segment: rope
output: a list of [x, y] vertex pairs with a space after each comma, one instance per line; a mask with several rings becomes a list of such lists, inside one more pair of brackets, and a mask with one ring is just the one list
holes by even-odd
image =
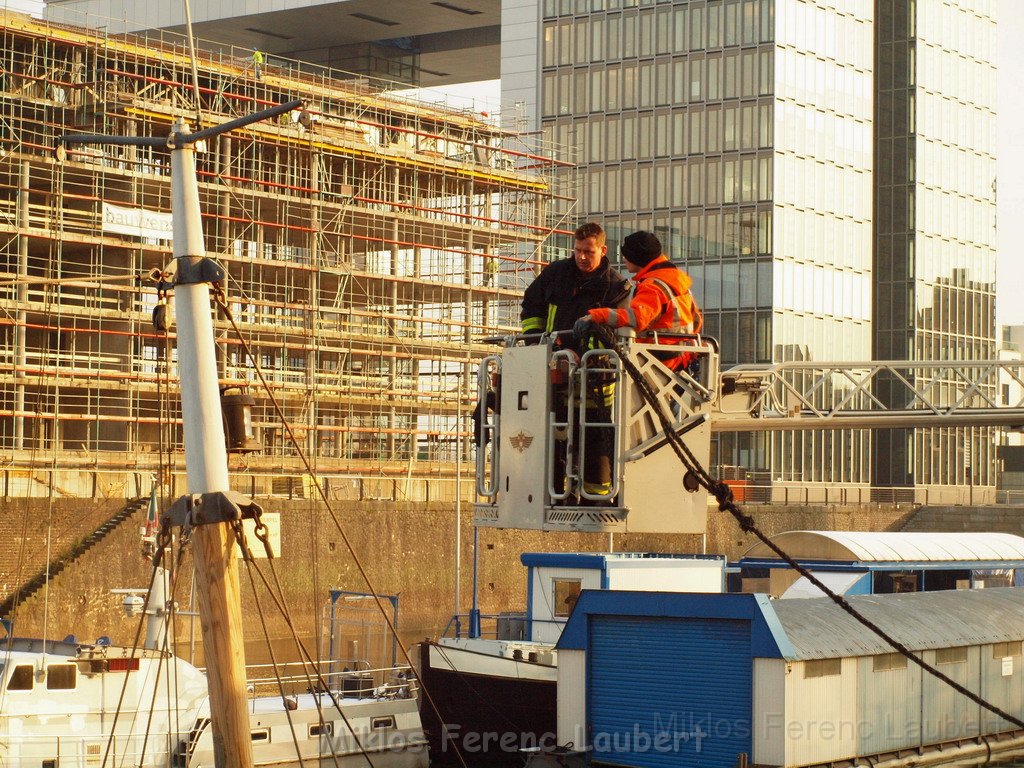
[[699, 484], [715, 497], [720, 511], [727, 512], [734, 517], [743, 531], [753, 535], [854, 619], [924, 671], [990, 712], [1024, 730], [1024, 721], [979, 696], [915, 655], [909, 648], [862, 614], [841, 595], [835, 592], [783, 550], [759, 529], [753, 517], [744, 513], [733, 499], [732, 491], [727, 484], [713, 477], [699, 462], [676, 431], [653, 389], [633, 362], [624, 353], [614, 333], [604, 326], [595, 326], [594, 330], [610, 348], [618, 353], [625, 369], [643, 398], [657, 415], [666, 437], [684, 466], [697, 480]]
[[[284, 414], [281, 406], [265, 377], [253, 352], [234, 319], [219, 283], [212, 283], [211, 292], [214, 300], [231, 327], [276, 413], [306, 471], [312, 478], [316, 478], [309, 460]], [[415, 669], [408, 651], [400, 638], [396, 628], [368, 574], [338, 518], [320, 481], [315, 481], [314, 485], [360, 575], [370, 591], [378, 610], [396, 641], [409, 668]], [[437, 716], [439, 721], [444, 720], [425, 685], [421, 689], [425, 698]], [[462, 768], [468, 768], [461, 751], [456, 748], [456, 753]]]
[[[256, 587], [255, 579], [252, 574], [252, 554], [247, 545], [240, 520], [235, 520], [232, 525], [236, 540], [242, 549], [246, 569], [253, 591], [253, 595], [276, 682], [288, 723], [300, 768], [304, 768], [306, 762], [302, 757], [295, 726], [284, 690], [284, 686], [278, 666], [262, 606]], [[321, 722], [323, 718], [318, 705]], [[337, 758], [335, 753], [335, 762], [337, 766]]]

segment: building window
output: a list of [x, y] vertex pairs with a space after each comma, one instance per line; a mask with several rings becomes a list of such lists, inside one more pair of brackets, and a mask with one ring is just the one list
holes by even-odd
[[553, 579], [553, 586], [554, 599], [553, 606], [553, 617], [568, 617], [572, 611], [581, 590], [581, 581], [577, 579], [573, 580], [567, 579]]
[[963, 646], [962, 647], [946, 648], [941, 648], [936, 650], [936, 656], [935, 660], [936, 664], [944, 664], [963, 663], [967, 661], [967, 647]]
[[818, 659], [805, 661], [803, 666], [805, 679], [818, 677], [837, 676], [841, 674], [841, 659], [837, 658], [831, 659]]
[[887, 654], [881, 654], [873, 656], [873, 671], [878, 672], [905, 669], [907, 666], [907, 657], [899, 653], [889, 653]]
[[1021, 641], [1012, 641], [1008, 642], [997, 643], [993, 644], [993, 658], [996, 659], [1006, 658], [1021, 655]]

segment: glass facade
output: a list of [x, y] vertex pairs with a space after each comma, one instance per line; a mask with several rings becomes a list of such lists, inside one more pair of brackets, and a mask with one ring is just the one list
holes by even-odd
[[[994, 213], [992, 24], [989, 0], [872, 2], [861, 0], [542, 0], [538, 107], [542, 127], [557, 143], [577, 147], [578, 207], [565, 210], [570, 223], [593, 218], [607, 225], [612, 253], [623, 234], [638, 228], [656, 231], [671, 257], [694, 276], [694, 293], [705, 312], [705, 331], [721, 340], [722, 364], [951, 356], [985, 357], [993, 347]], [[722, 435], [716, 439], [717, 462], [782, 481], [904, 484], [946, 482], [942, 467], [955, 463], [951, 440], [922, 430], [886, 433], [880, 442], [865, 431]], [[872, 472], [875, 464], [896, 464], [906, 472]], [[844, 393], [821, 392], [824, 402]]]
[[[637, 0], [546, 0], [543, 5], [540, 106], [542, 125], [558, 143], [577, 145], [580, 185], [575, 221], [593, 218], [605, 223], [613, 242], [637, 228], [655, 230], [673, 259], [684, 265], [695, 280], [694, 292], [705, 312], [705, 331], [721, 340], [723, 364], [822, 359], [866, 359], [870, 356], [871, 128], [871, 17], [850, 9], [863, 3], [810, 4], [793, 0], [755, 0], [660, 2]], [[716, 438], [717, 462], [788, 480], [867, 482], [867, 446], [865, 434], [814, 433], [726, 435]]]
[[[995, 355], [995, 120], [994, 13], [992, 1], [946, 2], [939, 0], [908, 0], [894, 4], [882, 4], [876, 23], [877, 90], [875, 148], [876, 160], [874, 353], [877, 359], [993, 359]], [[990, 429], [956, 430], [891, 430], [876, 435], [873, 482], [884, 485], [993, 485], [994, 447]], [[940, 391], [946, 382], [933, 382]]]

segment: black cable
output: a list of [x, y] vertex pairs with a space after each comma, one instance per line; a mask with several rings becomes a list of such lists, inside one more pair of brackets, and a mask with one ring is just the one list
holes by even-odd
[[924, 671], [938, 679], [983, 708], [1024, 730], [1024, 721], [1005, 711], [976, 694], [915, 655], [912, 651], [854, 608], [845, 598], [832, 590], [782, 549], [757, 527], [756, 522], [735, 503], [732, 492], [727, 484], [713, 477], [699, 462], [676, 431], [651, 385], [624, 352], [612, 331], [604, 326], [595, 326], [594, 330], [610, 348], [618, 353], [625, 369], [643, 398], [654, 411], [660, 421], [665, 435], [684, 467], [696, 477], [700, 485], [716, 498], [719, 510], [730, 513], [744, 532], [752, 534], [854, 619]]
[[[309, 475], [313, 478], [317, 477], [304, 450], [299, 443], [278, 399], [266, 379], [248, 341], [242, 333], [227, 303], [222, 287], [217, 282], [211, 286], [212, 298], [231, 327], [249, 362], [299, 458]], [[408, 651], [399, 637], [397, 629], [384, 607], [379, 594], [361, 560], [358, 556], [327, 495], [322, 484], [318, 481], [313, 484], [321, 500], [364, 582], [368, 587], [377, 608], [395, 639], [410, 670], [415, 669]], [[419, 688], [427, 702], [439, 719], [443, 719], [426, 685]], [[467, 764], [460, 750], [456, 749], [456, 755], [462, 768], [467, 768]], [[258, 568], [257, 573], [262, 575]]]

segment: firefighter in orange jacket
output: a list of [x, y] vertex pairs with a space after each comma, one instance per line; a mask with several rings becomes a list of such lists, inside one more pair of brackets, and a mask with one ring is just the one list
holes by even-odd
[[[589, 333], [593, 324], [605, 325], [613, 328], [632, 327], [642, 339], [645, 332], [662, 332], [672, 334], [696, 333], [700, 330], [702, 319], [697, 305], [689, 291], [692, 281], [688, 274], [673, 264], [663, 252], [661, 242], [652, 232], [638, 231], [627, 236], [622, 243], [621, 252], [628, 270], [634, 277], [634, 287], [627, 307], [622, 309], [608, 308], [591, 309], [574, 324], [574, 330], [581, 339]], [[690, 355], [676, 355], [665, 361], [666, 366], [675, 370], [688, 364]], [[661, 343], [673, 343], [673, 339], [663, 339]]]

